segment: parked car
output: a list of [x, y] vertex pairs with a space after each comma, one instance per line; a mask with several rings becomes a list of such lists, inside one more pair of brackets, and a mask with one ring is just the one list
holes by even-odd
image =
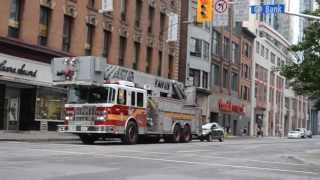
[[303, 137], [303, 133], [301, 131], [293, 130], [291, 131], [289, 131], [288, 134], [288, 138], [291, 139], [301, 139]]
[[295, 131], [299, 131], [301, 134], [301, 138], [306, 138], [307, 136], [307, 130], [304, 128], [299, 128], [295, 129]]
[[307, 130], [307, 136], [308, 138], [312, 138], [312, 131], [311, 130]]
[[210, 142], [214, 139], [216, 139], [223, 143], [224, 139], [224, 130], [222, 126], [221, 126], [217, 123], [209, 123], [202, 126], [202, 135], [199, 137], [200, 141], [208, 140], [206, 141]]

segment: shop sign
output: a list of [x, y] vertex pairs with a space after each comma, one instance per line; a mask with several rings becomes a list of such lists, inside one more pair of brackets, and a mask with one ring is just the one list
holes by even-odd
[[0, 53], [0, 79], [4, 78], [6, 79], [10, 79], [14, 81], [25, 82], [23, 83], [30, 84], [35, 84], [43, 86], [51, 85], [52, 81], [52, 76], [50, 64], [40, 62], [28, 59], [18, 57]]
[[26, 64], [23, 64], [19, 67], [8, 66], [7, 63], [9, 62], [6, 60], [2, 60], [4, 61], [0, 62], [0, 71], [8, 72], [10, 73], [22, 75], [26, 76], [35, 77], [37, 76], [37, 72], [39, 71], [36, 70], [27, 70], [26, 68]]
[[244, 113], [244, 106], [242, 105], [236, 105], [231, 103], [231, 101], [228, 101], [224, 102], [223, 100], [219, 100], [218, 104], [219, 108], [219, 110], [226, 112], [233, 112], [240, 113]]

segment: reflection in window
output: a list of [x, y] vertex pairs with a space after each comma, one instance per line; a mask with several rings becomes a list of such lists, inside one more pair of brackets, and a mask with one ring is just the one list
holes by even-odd
[[36, 119], [58, 120], [63, 120], [63, 111], [66, 98], [66, 94], [65, 94], [61, 92], [57, 92], [47, 89], [39, 89], [36, 100]]

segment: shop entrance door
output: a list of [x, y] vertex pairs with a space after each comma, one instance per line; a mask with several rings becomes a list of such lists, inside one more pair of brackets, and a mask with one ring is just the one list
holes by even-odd
[[20, 116], [19, 118], [20, 110], [20, 89], [7, 87], [5, 91], [4, 110], [4, 115], [5, 129], [8, 130], [19, 130], [19, 124]]

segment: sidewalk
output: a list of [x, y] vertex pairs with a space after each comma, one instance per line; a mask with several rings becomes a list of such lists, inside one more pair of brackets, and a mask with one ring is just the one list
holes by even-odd
[[16, 132], [6, 131], [0, 131], [0, 141], [19, 141], [38, 142], [58, 141], [72, 141], [79, 140], [78, 136], [77, 136], [70, 134], [66, 134], [55, 132], [50, 132], [30, 131], [20, 131]]

